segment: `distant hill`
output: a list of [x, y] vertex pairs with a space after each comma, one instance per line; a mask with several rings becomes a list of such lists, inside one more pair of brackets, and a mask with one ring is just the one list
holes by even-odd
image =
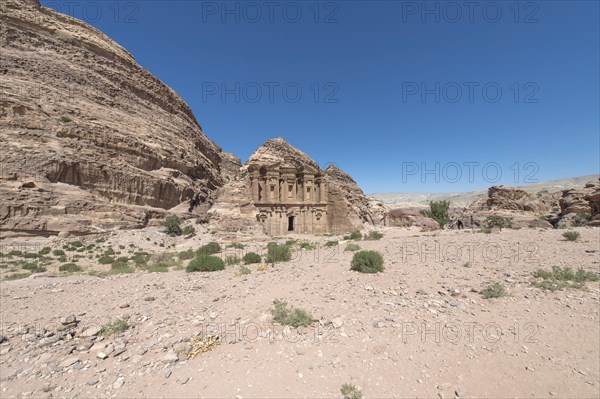
[[[478, 190], [480, 191], [448, 193], [378, 193], [370, 194], [368, 197], [379, 200], [393, 207], [403, 208], [404, 207], [427, 207], [430, 201], [449, 200], [452, 207], [466, 207], [478, 199], [486, 195], [487, 190]], [[588, 175], [577, 177], [560, 179], [520, 186], [518, 187], [528, 192], [535, 193], [545, 190], [549, 192], [554, 192], [574, 188], [582, 188], [586, 183], [598, 181], [599, 175]]]

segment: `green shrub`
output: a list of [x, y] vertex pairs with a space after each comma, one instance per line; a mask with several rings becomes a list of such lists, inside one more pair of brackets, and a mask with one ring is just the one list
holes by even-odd
[[591, 214], [589, 213], [583, 213], [581, 214], [576, 214], [576, 215], [573, 219], [573, 225], [576, 226], [584, 226], [588, 225], [591, 219]]
[[272, 242], [267, 245], [267, 253], [266, 262], [269, 263], [285, 262], [290, 260], [292, 255], [290, 247], [286, 245], [282, 245]]
[[568, 241], [576, 241], [579, 239], [580, 235], [580, 233], [575, 231], [567, 231], [562, 234], [562, 236]]
[[63, 272], [67, 272], [70, 273], [82, 271], [82, 268], [74, 263], [67, 263], [60, 266], [59, 267], [59, 271]]
[[123, 263], [127, 263], [129, 260], [129, 258], [127, 257], [120, 257], [116, 259], [116, 262]]
[[360, 231], [356, 230], [358, 231], [354, 231], [350, 234], [349, 238], [353, 240], [360, 240], [362, 239], [362, 235]]
[[312, 320], [312, 316], [305, 311], [299, 308], [295, 308], [287, 309], [287, 302], [282, 302], [276, 301], [271, 312], [272, 316], [275, 321], [282, 325], [288, 325], [294, 327], [307, 326], [311, 324]]
[[14, 257], [21, 257], [23, 254], [23, 252], [18, 250], [12, 250], [6, 255], [10, 257], [16, 256]]
[[36, 262], [28, 262], [22, 265], [22, 267], [23, 269], [31, 271], [33, 273], [41, 273], [46, 271], [46, 268], [38, 265]]
[[60, 122], [63, 123], [67, 123], [71, 122], [71, 119], [67, 116], [61, 116], [60, 118]]
[[235, 265], [240, 263], [240, 258], [236, 255], [230, 255], [225, 258], [225, 262], [227, 266]]
[[317, 247], [314, 244], [306, 242], [304, 242], [300, 244], [300, 248], [306, 250], [313, 250]]
[[430, 201], [430, 210], [421, 210], [421, 214], [438, 222], [441, 228], [443, 228], [450, 222], [450, 218], [448, 214], [448, 211], [450, 203], [449, 201]]
[[199, 254], [195, 259], [191, 260], [186, 269], [187, 272], [195, 272], [199, 271], [204, 272], [209, 272], [222, 270], [225, 268], [225, 264], [222, 259], [215, 256]]
[[492, 215], [487, 217], [486, 221], [487, 227], [492, 228], [512, 228], [512, 219], [510, 218], [497, 215]]
[[124, 332], [129, 329], [129, 325], [126, 320], [119, 319], [115, 321], [105, 324], [101, 329], [98, 335], [105, 336], [111, 336], [120, 334]]
[[38, 253], [40, 255], [46, 255], [50, 253], [51, 252], [51, 248], [49, 247], [45, 247], [41, 249]]
[[481, 295], [486, 299], [503, 297], [507, 295], [507, 293], [506, 289], [502, 284], [497, 282], [492, 282], [494, 283], [489, 284], [485, 289], [481, 291]]
[[291, 239], [286, 241], [285, 245], [287, 245], [291, 247], [292, 246], [298, 242], [298, 239]]
[[17, 274], [5, 275], [5, 277], [3, 279], [7, 281], [12, 281], [26, 278], [30, 276], [32, 274], [28, 273], [15, 273]]
[[136, 252], [132, 257], [133, 262], [138, 266], [145, 266], [150, 258], [150, 254], [146, 252]]
[[171, 215], [166, 217], [164, 221], [163, 220], [162, 225], [165, 229], [165, 233], [169, 235], [176, 236], [178, 236], [182, 234], [182, 230], [180, 226], [181, 221], [180, 220], [176, 215]]
[[64, 251], [60, 249], [56, 249], [52, 251], [52, 254], [57, 257], [59, 256], [63, 256], [65, 255], [65, 251]]
[[190, 249], [185, 251], [179, 252], [178, 257], [181, 260], [186, 260], [193, 259], [195, 256], [195, 252], [192, 250]]
[[351, 270], [356, 271], [363, 273], [375, 273], [384, 271], [383, 262], [383, 257], [379, 252], [375, 251], [359, 251], [354, 254], [351, 264]]
[[241, 266], [239, 270], [239, 273], [242, 275], [247, 275], [251, 273], [251, 269], [248, 268], [244, 266]]
[[73, 248], [80, 248], [84, 246], [82, 242], [80, 241], [76, 241], [68, 243], [69, 246]]
[[85, 248], [87, 251], [91, 251], [95, 246], [96, 245], [92, 243], [92, 244], [87, 245]]
[[114, 258], [111, 256], [106, 255], [102, 255], [99, 259], [98, 262], [101, 264], [111, 264], [115, 262], [115, 258]]
[[344, 250], [345, 251], [356, 251], [361, 249], [361, 247], [359, 245], [351, 243], [350, 243], [348, 244], [347, 244]]
[[490, 234], [492, 230], [490, 227], [483, 227], [479, 230], [483, 233], [486, 234]]
[[341, 390], [342, 395], [343, 399], [360, 399], [364, 398], [362, 393], [358, 388], [351, 384], [343, 384]]
[[227, 244], [227, 248], [243, 249], [246, 247], [243, 244], [239, 243], [232, 243], [228, 245]]
[[371, 231], [366, 235], [365, 234], [364, 239], [367, 240], [380, 240], [382, 237], [383, 239], [384, 234], [376, 231]]
[[195, 233], [195, 229], [193, 226], [189, 225], [184, 227], [182, 233], [186, 236], [191, 235]]
[[35, 259], [39, 257], [40, 256], [36, 253], [23, 252], [21, 256], [26, 259]]
[[533, 277], [541, 280], [532, 282], [532, 285], [545, 290], [554, 291], [562, 290], [566, 288], [573, 288], [580, 289], [585, 287], [585, 283], [589, 281], [593, 282], [598, 281], [599, 277], [597, 273], [585, 271], [583, 268], [579, 268], [575, 273], [571, 268], [567, 267], [562, 268], [557, 266], [553, 266], [551, 271], [540, 269], [536, 270], [533, 274]]
[[260, 263], [261, 261], [261, 256], [258, 254], [253, 252], [249, 252], [245, 254], [242, 259], [245, 265], [246, 264], [253, 264]]
[[334, 240], [330, 241], [327, 241], [324, 245], [324, 247], [331, 247], [339, 245], [338, 241], [333, 241]]
[[110, 247], [105, 250], [104, 255], [110, 256], [115, 255], [115, 252], [112, 247]]
[[133, 273], [134, 269], [131, 267], [126, 264], [128, 263], [119, 262], [115, 262], [111, 264], [111, 268], [110, 273], [112, 274]]
[[209, 242], [209, 243], [205, 245], [200, 247], [196, 252], [197, 255], [212, 255], [221, 252], [221, 245], [216, 242]]
[[67, 262], [67, 257], [64, 255], [60, 256], [56, 259], [60, 262]]

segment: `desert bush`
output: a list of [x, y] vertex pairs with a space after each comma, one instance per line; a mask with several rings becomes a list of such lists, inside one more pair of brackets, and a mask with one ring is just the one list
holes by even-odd
[[222, 259], [215, 256], [209, 255], [200, 254], [195, 258], [191, 260], [186, 269], [187, 272], [195, 272], [199, 271], [204, 272], [209, 272], [222, 270], [225, 268], [225, 264]]
[[341, 389], [342, 397], [344, 399], [362, 399], [363, 395], [361, 391], [356, 387], [352, 384], [343, 384]]
[[182, 234], [182, 230], [180, 224], [181, 222], [179, 218], [175, 215], [171, 215], [166, 217], [164, 221], [160, 224], [165, 228], [165, 233], [172, 236], [178, 236]]
[[50, 253], [51, 252], [51, 248], [49, 247], [45, 247], [41, 249], [38, 253], [40, 255], [46, 255]]
[[31, 271], [33, 273], [41, 273], [46, 271], [46, 268], [37, 264], [37, 262], [28, 262], [22, 265], [22, 267], [23, 269]]
[[580, 233], [575, 231], [567, 231], [562, 234], [562, 236], [568, 241], [576, 241], [579, 239], [580, 235]]
[[150, 255], [149, 253], [145, 252], [136, 252], [132, 257], [133, 262], [138, 266], [141, 266], [146, 265], [151, 256]]
[[584, 226], [588, 225], [590, 220], [591, 220], [591, 214], [589, 213], [584, 213], [580, 214], [576, 214], [576, 215], [573, 219], [573, 225], [576, 226]]
[[361, 232], [357, 230], [352, 232], [349, 237], [352, 240], [361, 240], [362, 236]]
[[21, 279], [29, 277], [32, 274], [28, 273], [17, 273], [15, 274], [7, 275], [3, 277], [3, 280], [8, 281], [12, 281]]
[[338, 241], [327, 241], [324, 245], [324, 247], [331, 247], [339, 245]]
[[300, 248], [306, 250], [313, 250], [317, 247], [314, 244], [306, 242], [304, 242], [300, 244]]
[[112, 274], [117, 274], [134, 273], [134, 269], [131, 267], [126, 264], [128, 263], [118, 262], [114, 261], [111, 265], [111, 269], [109, 273]]
[[244, 266], [241, 266], [239, 270], [239, 273], [242, 275], [247, 275], [251, 273], [251, 269], [248, 268]]
[[280, 245], [276, 243], [272, 242], [267, 245], [267, 251], [266, 262], [269, 263], [285, 262], [291, 260], [291, 248], [286, 245]]
[[110, 322], [104, 325], [100, 330], [99, 335], [104, 336], [112, 336], [120, 334], [124, 332], [130, 328], [129, 324], [124, 319], [118, 319], [113, 322]]
[[261, 256], [253, 252], [248, 252], [250, 253], [245, 254], [242, 259], [245, 265], [246, 264], [253, 264], [260, 263], [261, 261]]
[[480, 229], [480, 233], [481, 232], [485, 234], [490, 234], [492, 230], [490, 227], [483, 227]]
[[102, 264], [110, 264], [115, 262], [115, 258], [111, 256], [107, 255], [102, 255], [98, 260], [99, 263]]
[[216, 242], [209, 242], [209, 243], [200, 247], [196, 252], [197, 255], [212, 255], [221, 252], [221, 245]]
[[60, 122], [62, 123], [66, 123], [71, 122], [71, 119], [67, 116], [61, 116], [60, 118]]
[[510, 218], [497, 215], [492, 215], [487, 217], [486, 221], [487, 227], [492, 228], [511, 228], [512, 226], [512, 219]]
[[575, 273], [571, 268], [567, 267], [562, 268], [557, 266], [553, 266], [551, 271], [547, 270], [539, 269], [533, 273], [533, 277], [540, 280], [532, 281], [532, 285], [539, 288], [550, 291], [555, 291], [562, 290], [566, 288], [571, 288], [580, 289], [585, 287], [585, 283], [589, 281], [593, 282], [598, 281], [599, 277], [597, 273], [585, 271], [583, 268], [579, 268]]
[[363, 237], [365, 241], [366, 240], [379, 240], [384, 237], [384, 234], [377, 231], [371, 231]]
[[230, 255], [225, 258], [225, 264], [228, 266], [235, 265], [240, 263], [240, 258], [236, 255]]
[[82, 268], [74, 263], [67, 263], [60, 266], [59, 267], [59, 271], [62, 272], [66, 272], [70, 273], [82, 271]]
[[375, 273], [384, 271], [383, 263], [384, 263], [382, 255], [376, 251], [359, 251], [354, 254], [351, 264], [351, 270], [356, 271], [363, 273]]
[[183, 251], [178, 253], [178, 258], [181, 260], [187, 260], [192, 259], [195, 257], [195, 253], [193, 250], [189, 249], [190, 250]]
[[443, 228], [450, 222], [450, 218], [448, 214], [448, 211], [450, 203], [449, 201], [430, 201], [430, 210], [421, 210], [421, 214], [438, 222], [441, 228]]
[[195, 229], [193, 226], [189, 225], [183, 228], [182, 233], [183, 235], [187, 236], [195, 233]]
[[347, 251], [356, 251], [361, 249], [361, 247], [359, 245], [351, 243], [350, 243], [348, 244], [347, 244], [344, 250]]
[[285, 245], [290, 246], [290, 247], [294, 245], [298, 242], [298, 239], [291, 239], [286, 241]]
[[107, 248], [103, 254], [104, 255], [110, 256], [115, 255], [115, 252], [112, 247], [108, 247], [110, 248]]
[[17, 257], [21, 257], [23, 254], [23, 252], [18, 250], [12, 250], [8, 252], [7, 256], [9, 257], [13, 257], [13, 256]]
[[282, 325], [288, 325], [294, 327], [306, 326], [310, 325], [312, 321], [312, 317], [309, 313], [299, 308], [295, 308], [287, 309], [287, 303], [285, 302], [276, 301], [272, 310], [271, 311], [274, 321], [275, 321]]
[[506, 289], [502, 284], [497, 282], [492, 282], [494, 283], [489, 284], [485, 289], [481, 291], [481, 295], [486, 299], [503, 297], [507, 295], [507, 293]]
[[228, 245], [227, 244], [227, 248], [242, 249], [246, 248], [245, 247], [243, 244], [239, 243], [232, 243]]
[[65, 251], [60, 249], [56, 249], [52, 251], [52, 254], [57, 257], [59, 256], [63, 256], [65, 255]]

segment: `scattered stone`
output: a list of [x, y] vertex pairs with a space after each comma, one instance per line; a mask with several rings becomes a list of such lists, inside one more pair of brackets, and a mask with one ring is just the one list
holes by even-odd
[[535, 371], [535, 368], [531, 366], [527, 366], [526, 369], [527, 371], [531, 371], [531, 372]]
[[95, 385], [99, 382], [99, 378], [96, 376], [94, 376], [86, 382], [86, 385], [90, 386], [94, 386]]
[[75, 315], [68, 315], [70, 316], [63, 317], [61, 320], [61, 324], [64, 325], [68, 325], [73, 324], [78, 322]]
[[105, 353], [103, 352], [98, 352], [97, 357], [98, 358], [103, 360], [107, 358], [109, 356]]
[[[119, 305], [119, 308], [128, 308], [131, 306], [127, 303], [123, 303]], [[144, 300], [148, 300], [147, 298]]]
[[7, 339], [5, 336], [1, 335], [0, 336], [0, 344], [8, 340]]
[[93, 326], [85, 329], [81, 334], [82, 337], [88, 337], [97, 336], [99, 333], [101, 329], [99, 327]]
[[185, 377], [181, 379], [180, 380], [179, 378], [177, 382], [182, 385], [185, 385], [188, 381], [189, 383], [190, 377]]
[[344, 323], [344, 319], [340, 316], [335, 318], [331, 321], [334, 328], [340, 328], [343, 324]]
[[61, 362], [59, 366], [62, 368], [66, 368], [74, 364], [79, 361], [79, 358], [75, 356], [67, 358]]
[[113, 388], [116, 389], [117, 389], [121, 388], [124, 384], [125, 383], [125, 379], [123, 377], [119, 377], [113, 384]]
[[436, 387], [440, 390], [446, 390], [451, 388], [451, 384], [449, 383], [444, 383], [440, 384]]
[[151, 296], [147, 296], [149, 297], [145, 297], [144, 300], [147, 301], [154, 301], [155, 299], [155, 297]]
[[166, 368], [163, 372], [163, 377], [167, 379], [171, 376], [172, 372], [170, 368]]
[[179, 359], [179, 357], [175, 351], [171, 350], [163, 357], [163, 362], [168, 363], [174, 363], [178, 361]]

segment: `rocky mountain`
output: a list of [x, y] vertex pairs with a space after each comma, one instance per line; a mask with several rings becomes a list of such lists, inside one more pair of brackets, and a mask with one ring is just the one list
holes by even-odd
[[[427, 207], [430, 201], [437, 201], [446, 200], [450, 201], [451, 207], [466, 208], [478, 200], [487, 196], [487, 190], [479, 190], [469, 192], [439, 193], [378, 193], [370, 194], [369, 197], [380, 201], [391, 206], [404, 208], [409, 207]], [[565, 190], [581, 188], [587, 184], [598, 180], [599, 175], [590, 175], [571, 178], [566, 178], [537, 183], [529, 184], [517, 187], [519, 189], [529, 193], [548, 192], [561, 192]]]
[[0, 166], [0, 226], [4, 235], [25, 233], [51, 235], [63, 231], [82, 234], [113, 227], [143, 227], [153, 217], [162, 215], [168, 210], [203, 216], [214, 201], [216, 191], [237, 173], [241, 164], [237, 158], [223, 151], [203, 133], [191, 110], [178, 94], [136, 63], [131, 54], [98, 30], [80, 21], [41, 6], [37, 0], [3, 0], [0, 10], [0, 36], [2, 52], [0, 59], [0, 88], [3, 93], [0, 110]]

